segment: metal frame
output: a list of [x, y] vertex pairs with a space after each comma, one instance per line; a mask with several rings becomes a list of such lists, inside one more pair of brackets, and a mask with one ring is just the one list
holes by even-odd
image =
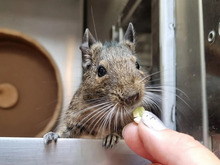
[[[176, 48], [177, 70], [177, 88], [183, 91], [188, 95], [189, 99], [184, 102], [186, 106], [177, 108], [177, 113], [179, 129], [182, 132], [188, 133], [208, 147], [209, 147], [208, 136], [208, 122], [207, 109], [206, 86], [206, 75], [205, 64], [204, 41], [203, 21], [203, 17], [202, 0], [176, 0], [176, 13], [175, 11], [176, 19]], [[179, 100], [178, 103], [182, 104], [184, 100]], [[183, 97], [181, 92], [179, 97]]]
[[175, 15], [174, 11], [175, 7], [175, 1], [173, 0], [160, 0], [159, 3], [159, 37], [160, 59], [160, 74], [161, 78], [162, 94], [162, 111], [161, 116], [162, 120], [167, 127], [171, 129], [176, 129], [176, 120], [175, 116], [176, 100], [176, 58], [175, 46], [176, 48], [175, 41]]
[[72, 164], [81, 165], [87, 165], [85, 164], [96, 165], [98, 164], [103, 165], [108, 165], [112, 164], [117, 165], [125, 164], [127, 165], [146, 164], [150, 162], [138, 156], [133, 152], [129, 149], [123, 140], [119, 141], [119, 144], [114, 147], [116, 148], [108, 149], [103, 149], [101, 140], [75, 139], [59, 139], [57, 143], [52, 143], [46, 146], [41, 138], [0, 138], [0, 164], [3, 165], [45, 165], [43, 164], [52, 165], [61, 165], [59, 164], [68, 165], [74, 165]]

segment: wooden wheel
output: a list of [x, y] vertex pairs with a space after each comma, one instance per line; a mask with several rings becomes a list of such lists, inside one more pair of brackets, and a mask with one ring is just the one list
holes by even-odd
[[38, 42], [27, 36], [21, 33], [9, 30], [0, 29], [0, 136], [14, 137], [31, 137], [35, 136], [39, 137], [52, 129], [56, 123], [62, 107], [62, 86], [59, 72], [57, 67], [50, 55]]

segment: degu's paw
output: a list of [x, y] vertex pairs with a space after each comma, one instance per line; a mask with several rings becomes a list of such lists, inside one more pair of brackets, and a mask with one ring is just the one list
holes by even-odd
[[106, 149], [111, 148], [116, 145], [119, 141], [120, 137], [118, 134], [114, 133], [107, 135], [103, 140], [103, 144], [102, 144], [104, 148], [105, 146]]
[[49, 132], [43, 136], [43, 139], [45, 144], [49, 144], [51, 141], [55, 141], [56, 142], [59, 137], [60, 136], [56, 133], [52, 132]]

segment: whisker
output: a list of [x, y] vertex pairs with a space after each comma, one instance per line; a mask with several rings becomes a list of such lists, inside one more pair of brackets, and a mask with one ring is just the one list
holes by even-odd
[[185, 105], [187, 105], [188, 108], [192, 109], [192, 107], [181, 97], [177, 95], [175, 96], [180, 99]]
[[101, 130], [101, 135], [104, 134], [105, 134], [106, 128], [107, 123], [106, 125], [107, 118], [106, 117], [109, 112], [110, 111], [106, 111], [106, 112], [103, 116], [101, 121], [100, 122], [100, 127], [98, 131]]
[[148, 81], [148, 83], [158, 82], [157, 81], [159, 82], [161, 79], [159, 78], [157, 79], [153, 79]]
[[[107, 131], [106, 130], [108, 119], [108, 115], [105, 115], [103, 121], [103, 129], [104, 127], [103, 131]], [[108, 111], [108, 113], [109, 113], [109, 112]]]
[[158, 94], [157, 94], [150, 92], [145, 92], [145, 95], [143, 100], [146, 105], [150, 105], [150, 107], [153, 107], [160, 110], [161, 112], [161, 105], [160, 107], [161, 101], [161, 96]]
[[[79, 123], [83, 123], [82, 127], [86, 124], [92, 119], [94, 118], [90, 116], [94, 116], [92, 115], [96, 116], [96, 113], [105, 108], [111, 107], [111, 104], [107, 104], [104, 106], [102, 106], [97, 109], [94, 110], [82, 119]], [[88, 120], [85, 122], [83, 121]]]
[[90, 106], [84, 109], [77, 112], [73, 111], [72, 113], [75, 115], [76, 114], [80, 114], [81, 112], [81, 114], [86, 112], [87, 111], [88, 111], [97, 107], [98, 107], [109, 104], [108, 102], [102, 102], [104, 103], [93, 105], [94, 106]]
[[91, 6], [91, 12], [92, 20], [94, 28], [94, 32], [95, 32], [96, 39], [98, 39], [96, 28], [94, 15], [92, 5]]
[[161, 91], [168, 91], [169, 93], [169, 91], [164, 89], [164, 87], [168, 87], [173, 89], [174, 90], [175, 90], [179, 92], [189, 99], [188, 95], [182, 90], [178, 88], [171, 86], [166, 85], [162, 86], [147, 86], [146, 89], [161, 89]]
[[[117, 102], [113, 108], [112, 108], [107, 117], [108, 118], [109, 118], [109, 133], [111, 130], [111, 124], [114, 112], [116, 108], [118, 103]], [[108, 117], [108, 116], [109, 116], [110, 117]]]
[[[165, 90], [166, 91], [172, 94], [178, 98], [186, 105], [190, 108], [192, 107], [184, 100], [184, 99], [174, 92], [173, 91]], [[161, 89], [157, 88], [159, 89], [153, 88], [155, 89], [148, 88], [148, 92], [163, 92], [164, 90], [165, 89]], [[189, 99], [189, 98], [185, 93], [180, 90], [177, 89], [177, 91], [178, 91], [182, 94]]]
[[117, 105], [116, 103], [109, 112], [108, 110], [107, 116], [106, 114], [105, 117], [103, 121], [102, 120], [102, 124], [103, 128], [106, 128], [108, 123], [109, 125], [109, 131], [110, 133], [110, 129], [112, 117], [114, 111]]
[[[96, 126], [100, 121], [101, 119], [102, 121], [103, 116], [105, 116], [108, 112], [108, 111], [112, 106], [112, 105], [108, 107], [107, 106], [104, 110], [103, 108], [99, 115], [96, 115], [96, 117], [90, 125], [91, 127], [93, 124], [92, 130], [91, 128], [90, 133], [92, 133]], [[93, 126], [94, 121], [95, 123]], [[99, 119], [99, 120], [96, 119], [100, 118]]]
[[[100, 111], [98, 111], [102, 108], [100, 108], [95, 110], [91, 113], [89, 113], [89, 115], [84, 117], [79, 123], [81, 126], [82, 127], [84, 127], [87, 123], [93, 119], [94, 119], [94, 117], [98, 116], [99, 113], [100, 115]], [[84, 124], [81, 124], [82, 123]]]
[[121, 125], [124, 126], [125, 124], [123, 114], [124, 116], [123, 110], [122, 112], [122, 108], [120, 108], [120, 115]]
[[129, 118], [129, 121], [133, 121], [133, 114], [130, 112], [125, 108], [123, 108], [125, 113]]
[[154, 75], [161, 73], [161, 71], [157, 71], [157, 72], [152, 73], [145, 77], [148, 78]]
[[117, 110], [115, 115], [114, 126], [114, 131], [117, 132], [117, 125], [118, 121], [117, 123], [118, 119], [119, 111]]
[[[106, 116], [107, 113], [108, 115], [109, 111], [106, 111], [103, 115], [100, 121], [100, 126], [98, 130], [98, 133], [99, 131], [101, 135], [104, 134], [105, 133], [104, 130], [105, 132], [106, 128], [105, 130], [106, 126], [104, 123]], [[104, 133], [103, 133], [103, 132], [104, 132]]]

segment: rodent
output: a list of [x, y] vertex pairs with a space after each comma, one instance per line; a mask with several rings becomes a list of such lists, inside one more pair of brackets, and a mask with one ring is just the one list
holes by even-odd
[[135, 108], [144, 104], [144, 100], [147, 81], [147, 73], [141, 69], [135, 54], [135, 31], [132, 23], [129, 23], [122, 42], [107, 42], [104, 44], [97, 42], [88, 29], [85, 31], [82, 44], [80, 47], [82, 54], [82, 64], [83, 72], [82, 81], [78, 89], [74, 95], [68, 108], [64, 115], [62, 116], [56, 132], [50, 132], [44, 135], [44, 140], [46, 144], [53, 140], [57, 140], [60, 136], [61, 138], [82, 137], [103, 138], [103, 146], [106, 148], [110, 148], [114, 146], [122, 136], [122, 130], [124, 126], [133, 121], [132, 113]]

